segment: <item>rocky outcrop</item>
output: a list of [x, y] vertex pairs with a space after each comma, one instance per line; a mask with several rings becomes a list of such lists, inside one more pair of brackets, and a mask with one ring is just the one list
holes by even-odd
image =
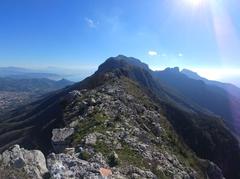
[[69, 103], [73, 102], [76, 98], [81, 96], [81, 95], [80, 91], [76, 90], [72, 90], [74, 91], [69, 92], [67, 96], [66, 94], [66, 97], [63, 99], [68, 103]]
[[[21, 149], [19, 145], [14, 145], [13, 147], [8, 150], [7, 150], [0, 155], [0, 162], [2, 167], [6, 167], [11, 168], [12, 171], [17, 170], [21, 170], [24, 174], [26, 178], [42, 179], [42, 178], [48, 174], [48, 170], [46, 166], [46, 161], [44, 156], [42, 152], [37, 150], [26, 150], [22, 148]], [[20, 176], [12, 176], [14, 179], [14, 177], [18, 178]]]
[[72, 178], [96, 178], [101, 176], [100, 172], [100, 168], [104, 167], [100, 165], [102, 164], [95, 163], [91, 163], [77, 158], [77, 157], [66, 154], [50, 154], [47, 160], [49, 170], [50, 174], [53, 179]]
[[[50, 174], [52, 179], [60, 179], [64, 178], [71, 179], [83, 178], [87, 179], [98, 178], [112, 178], [121, 179], [132, 178], [153, 179], [157, 177], [152, 173], [152, 172], [144, 170], [142, 170], [136, 167], [131, 166], [120, 168], [111, 168], [98, 161], [100, 161], [104, 160], [103, 158], [97, 161], [97, 160], [90, 162], [83, 160], [80, 159], [75, 156], [73, 156], [66, 154], [50, 154], [47, 161]], [[100, 156], [97, 157], [101, 157], [101, 154]]]
[[[99, 176], [101, 167], [112, 171], [105, 173], [110, 173], [117, 178], [157, 178], [161, 177], [172, 178], [200, 178], [202, 174], [198, 173], [195, 169], [186, 165], [185, 161], [175, 155], [171, 150], [179, 150], [170, 138], [164, 122], [165, 118], [156, 107], [152, 101], [133, 83], [125, 79], [119, 82], [119, 79], [115, 79], [111, 83], [92, 90], [78, 92], [82, 95], [66, 105], [65, 110], [65, 120], [68, 127], [75, 123], [74, 132], [71, 145], [76, 147], [76, 156], [62, 155], [53, 155], [49, 160], [48, 165], [57, 166], [49, 171], [56, 171], [55, 168], [62, 168], [54, 164], [62, 164], [67, 171], [62, 171], [63, 174], [69, 171], [81, 171], [77, 167], [85, 168], [84, 172], [86, 175]], [[74, 160], [73, 168], [69, 168], [68, 164], [70, 160]], [[78, 173], [74, 172], [75, 177], [81, 175]], [[94, 171], [92, 174], [87, 171]], [[127, 92], [132, 90], [132, 94]], [[86, 106], [83, 111], [82, 106]], [[187, 156], [187, 151], [183, 151]], [[75, 119], [71, 116], [77, 116]], [[131, 90], [125, 88], [132, 88]], [[95, 168], [90, 167], [95, 166]]]
[[[48, 155], [47, 160], [47, 167], [46, 162], [44, 155], [40, 151], [34, 150], [26, 150], [16, 145], [11, 148], [3, 153], [0, 157], [1, 164], [0, 169], [0, 177], [6, 178], [17, 179], [42, 179], [46, 178], [57, 179], [72, 179], [83, 178], [87, 179], [98, 178], [127, 179], [125, 178], [144, 179], [156, 179], [160, 176], [164, 178], [169, 178], [171, 172], [166, 175], [163, 172], [161, 175], [155, 175], [152, 171], [148, 170], [141, 169], [135, 166], [131, 165], [119, 165], [119, 155], [115, 152], [113, 152], [109, 155], [112, 160], [116, 162], [117, 161], [116, 165], [120, 166], [114, 167], [109, 166], [107, 159], [100, 153], [94, 154], [88, 161], [81, 159], [80, 153], [71, 152], [69, 153], [53, 154]], [[206, 168], [206, 172], [207, 174], [206, 179], [224, 179], [221, 170], [213, 163], [209, 161], [205, 160], [200, 160]], [[172, 178], [177, 179], [195, 179], [194, 174], [190, 175], [186, 173], [182, 172], [177, 174]], [[179, 165], [176, 158], [174, 159], [172, 155], [167, 155], [166, 160], [172, 163], [176, 166]], [[166, 165], [172, 165], [162, 159], [156, 159], [158, 160], [162, 160], [162, 165], [158, 165], [157, 169], [160, 173]], [[12, 169], [6, 172], [3, 167], [7, 167]], [[15, 171], [22, 171], [21, 173]], [[128, 157], [132, 157], [130, 154]]]
[[52, 134], [52, 144], [56, 153], [58, 153], [63, 152], [66, 147], [68, 147], [68, 146], [70, 142], [70, 137], [74, 132], [74, 128], [64, 128], [60, 129], [53, 129]]

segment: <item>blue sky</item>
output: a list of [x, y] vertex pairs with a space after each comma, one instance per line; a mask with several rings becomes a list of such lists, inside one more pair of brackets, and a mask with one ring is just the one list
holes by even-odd
[[46, 67], [51, 66], [70, 68], [95, 68], [104, 61], [107, 57], [122, 54], [136, 57], [147, 63], [154, 69], [159, 69], [170, 66], [176, 66], [197, 69], [217, 69], [222, 68], [227, 69], [240, 67], [240, 47], [239, 43], [240, 23], [240, 2], [237, 0], [20, 0], [6, 0], [0, 2], [0, 66]]

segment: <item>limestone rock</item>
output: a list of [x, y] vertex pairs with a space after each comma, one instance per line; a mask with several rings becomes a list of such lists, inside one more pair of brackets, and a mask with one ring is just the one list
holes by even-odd
[[[44, 156], [42, 152], [37, 150], [26, 150], [22, 148], [21, 149], [19, 145], [14, 145], [14, 146], [10, 148], [10, 149], [3, 152], [0, 156], [1, 161], [2, 165], [8, 167], [12, 168], [13, 171], [19, 169], [23, 170], [23, 171], [27, 176], [25, 177], [37, 179], [42, 179], [48, 172], [48, 170], [46, 166], [46, 161]], [[18, 178], [18, 175], [14, 177]]]
[[68, 145], [70, 142], [70, 136], [72, 136], [74, 132], [74, 128], [64, 128], [60, 129], [53, 129], [52, 134], [52, 144], [54, 148], [55, 152], [59, 153], [64, 151], [65, 148], [69, 146]]
[[97, 138], [96, 134], [92, 133], [88, 135], [87, 135], [85, 139], [85, 144], [88, 145], [95, 145], [97, 140]]
[[51, 154], [48, 156], [47, 163], [49, 169], [50, 175], [52, 179], [60, 179], [65, 178], [69, 179], [84, 178], [96, 178], [101, 176], [99, 171], [101, 167], [98, 163], [90, 163], [86, 161], [77, 158], [77, 157], [66, 154]]
[[70, 103], [73, 102], [76, 98], [81, 96], [82, 95], [80, 91], [76, 90], [69, 92], [68, 95], [65, 96], [64, 100], [68, 102], [66, 103]]

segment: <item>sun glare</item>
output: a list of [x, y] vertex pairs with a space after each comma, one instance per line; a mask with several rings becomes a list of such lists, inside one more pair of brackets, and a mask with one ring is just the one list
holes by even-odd
[[186, 2], [195, 7], [199, 6], [199, 4], [200, 6], [203, 0], [186, 0]]

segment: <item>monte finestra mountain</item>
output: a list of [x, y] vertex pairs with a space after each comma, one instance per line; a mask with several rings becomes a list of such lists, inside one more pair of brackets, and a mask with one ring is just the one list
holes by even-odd
[[237, 131], [239, 127], [237, 122], [238, 116], [233, 107], [239, 107], [237, 87], [234, 87], [235, 92], [225, 90], [228, 84], [220, 85], [206, 81], [206, 79], [195, 79], [184, 71], [180, 72], [178, 68], [169, 68], [163, 71], [152, 71], [148, 66], [137, 59], [120, 55], [106, 60], [93, 75], [80, 82], [59, 91], [50, 94], [43, 99], [9, 113], [1, 119], [0, 132], [0, 178], [51, 178], [55, 179], [84, 178], [117, 178], [201, 179], [240, 179], [240, 150]]

